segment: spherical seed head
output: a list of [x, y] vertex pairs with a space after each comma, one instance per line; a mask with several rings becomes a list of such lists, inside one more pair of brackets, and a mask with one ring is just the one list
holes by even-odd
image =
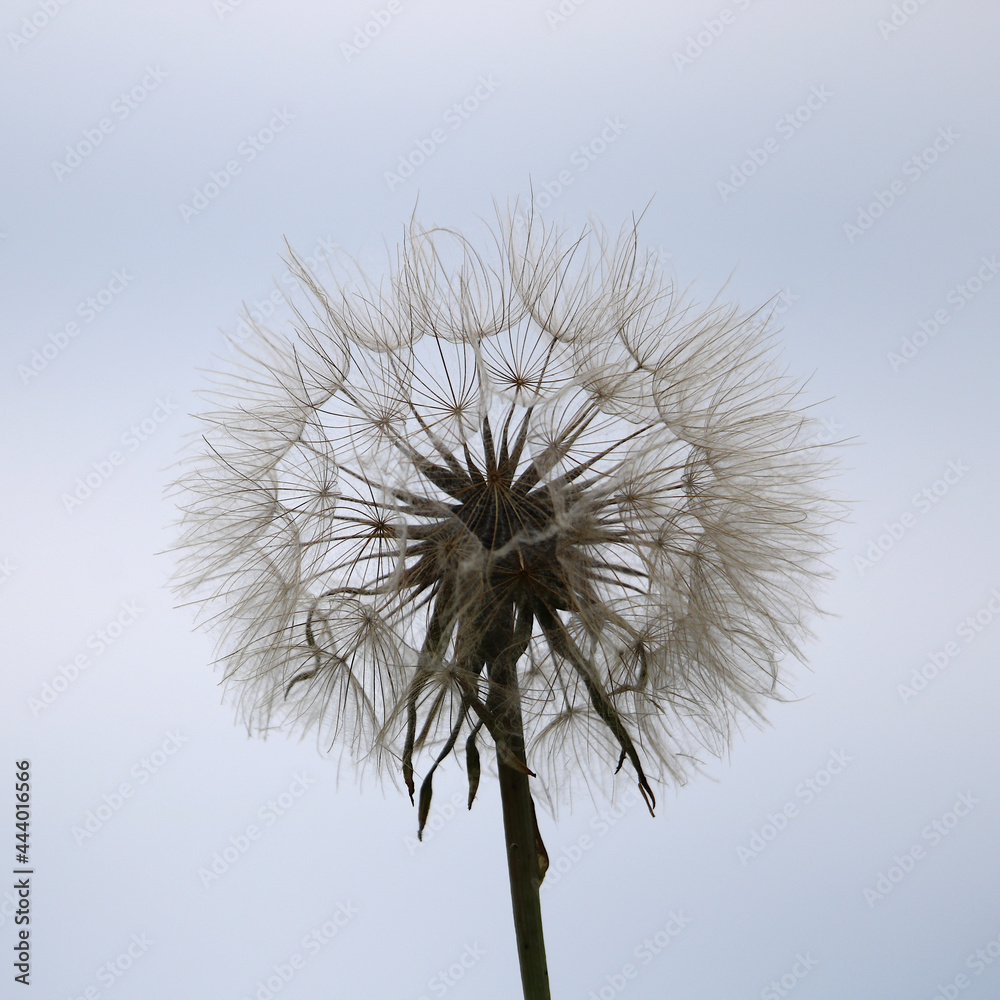
[[796, 401], [797, 389], [777, 369], [765, 322], [716, 303], [700, 310], [667, 284], [629, 226], [616, 242], [590, 230], [573, 240], [533, 219], [517, 226], [514, 213], [501, 217], [488, 253], [451, 230], [410, 227], [386, 284], [327, 287], [293, 255], [289, 264], [312, 303], [311, 314], [296, 309], [292, 335], [283, 341], [261, 330], [247, 366], [222, 385], [220, 408], [204, 417], [205, 433], [180, 483], [185, 493], [179, 590], [203, 598], [208, 620], [218, 631], [224, 676], [251, 731], [287, 724], [316, 729], [327, 744], [346, 746], [356, 758], [397, 759], [413, 796], [414, 758], [430, 762], [424, 787], [438, 762], [462, 748], [475, 793], [481, 745], [494, 746], [501, 760], [537, 771], [536, 789], [553, 802], [579, 779], [599, 780], [626, 762], [651, 802], [650, 780], [682, 779], [697, 745], [721, 753], [738, 718], [756, 713], [779, 689], [778, 663], [802, 638], [836, 509], [820, 487], [830, 467]]

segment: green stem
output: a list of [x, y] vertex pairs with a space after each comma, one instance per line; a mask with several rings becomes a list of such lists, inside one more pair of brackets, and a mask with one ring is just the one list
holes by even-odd
[[[539, 891], [549, 861], [539, 834], [529, 782], [531, 773], [526, 764], [523, 724], [516, 664], [526, 648], [531, 635], [532, 617], [529, 611], [521, 609], [514, 624], [513, 607], [508, 607], [494, 617], [485, 630], [484, 645], [492, 689], [486, 703], [496, 720], [496, 735], [503, 739], [507, 753], [497, 756], [512, 905], [524, 1000], [550, 1000]], [[505, 761], [504, 757], [521, 766], [515, 767]]]
[[[542, 877], [542, 858], [528, 776], [500, 762], [498, 766], [513, 913], [523, 990], [525, 1000], [550, 1000], [550, 995], [539, 894]], [[523, 737], [517, 741], [511, 738], [511, 749], [523, 759]]]

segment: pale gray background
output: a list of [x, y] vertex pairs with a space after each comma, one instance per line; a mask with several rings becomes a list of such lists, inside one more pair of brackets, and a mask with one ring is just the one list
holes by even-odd
[[[782, 350], [831, 438], [848, 438], [838, 492], [852, 501], [807, 669], [795, 668], [797, 701], [771, 709], [772, 727], [739, 735], [731, 754], [677, 793], [663, 792], [656, 820], [634, 805], [611, 827], [587, 798], [543, 828], [554, 863], [586, 834], [593, 845], [544, 892], [553, 997], [609, 996], [626, 962], [640, 969], [623, 991], [629, 1000], [757, 998], [806, 954], [815, 964], [793, 989], [796, 998], [933, 997], [964, 972], [963, 997], [992, 998], [1000, 988], [1000, 961], [977, 973], [965, 961], [1000, 936], [997, 625], [988, 609], [972, 643], [956, 634], [998, 587], [996, 348], [1000, 281], [986, 282], [961, 311], [948, 296], [1000, 250], [998, 14], [994, 0], [652, 2], [585, 0], [558, 21], [556, 0], [515, 3], [400, 0], [382, 31], [350, 59], [342, 50], [384, 2], [10, 1], [0, 15], [2, 138], [0, 253], [5, 514], [0, 542], [4, 644], [0, 842], [11, 844], [13, 760], [34, 762], [34, 996], [247, 999], [296, 951], [306, 959], [280, 996], [408, 1000], [445, 995], [430, 980], [476, 944], [484, 953], [447, 996], [508, 999], [519, 991], [495, 783], [414, 851], [415, 814], [401, 792], [356, 783], [309, 740], [248, 741], [216, 687], [210, 644], [165, 588], [173, 506], [161, 496], [203, 383], [242, 307], [271, 294], [284, 238], [308, 254], [322, 238], [369, 263], [381, 261], [415, 207], [425, 222], [467, 227], [501, 200], [570, 172], [573, 182], [543, 213], [577, 228], [593, 213], [614, 229], [651, 200], [641, 234], [682, 282], [710, 299], [721, 284], [747, 307], [784, 291]], [[177, 407], [84, 504], [67, 512], [62, 498], [161, 402]], [[448, 137], [411, 177], [391, 191], [384, 174], [436, 127]], [[961, 653], [907, 705], [896, 686], [951, 641]], [[201, 214], [185, 223], [178, 208], [233, 158], [243, 169]], [[221, 878], [205, 886], [197, 873], [254, 823], [263, 833]], [[115, 126], [73, 172], [59, 179], [52, 164], [106, 116]], [[927, 853], [884, 899], [870, 906], [863, 893], [915, 844]], [[790, 801], [800, 811], [759, 856], [744, 863], [737, 851]], [[897, 178], [906, 188], [853, 244], [843, 227]], [[726, 200], [716, 185], [771, 136], [778, 149]], [[948, 323], [897, 371], [888, 356], [941, 308]], [[73, 319], [81, 332], [27, 383], [17, 372]], [[135, 278], [91, 324], [76, 309], [105, 286], [117, 268]], [[936, 847], [922, 833], [966, 792], [979, 802]], [[28, 705], [82, 651], [91, 664], [42, 712]], [[344, 902], [359, 912], [314, 956], [301, 943]], [[837, 751], [852, 759], [811, 804], [795, 791]], [[143, 611], [99, 656], [87, 642], [126, 602]], [[73, 831], [127, 780], [134, 794], [82, 843]], [[457, 130], [444, 121], [449, 108], [491, 75], [497, 88]], [[238, 150], [277, 110], [295, 117], [251, 163]], [[585, 172], [571, 159], [611, 118], [626, 127]], [[647, 965], [634, 953], [676, 912], [691, 922]], [[303, 772], [316, 782], [271, 826], [258, 815]], [[166, 75], [126, 119], [115, 116], [117, 96], [140, 84], [150, 67]], [[789, 139], [776, 124], [818, 91], [831, 95]], [[957, 136], [916, 181], [906, 172], [941, 131]], [[99, 970], [126, 953], [133, 936], [150, 942], [113, 986]], [[144, 782], [142, 761], [177, 731], [187, 740]], [[869, 570], [856, 561], [895, 522], [906, 528]], [[710, 21], [720, 34], [681, 70], [676, 57]], [[950, 468], [964, 470], [924, 512], [914, 501]], [[9, 955], [12, 926], [0, 883], [3, 953]], [[440, 804], [462, 785], [455, 768], [437, 790]], [[879, 29], [897, 7], [898, 31]]]

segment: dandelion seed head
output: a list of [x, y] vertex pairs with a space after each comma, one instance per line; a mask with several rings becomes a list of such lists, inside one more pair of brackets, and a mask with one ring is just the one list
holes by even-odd
[[662, 276], [630, 227], [615, 241], [598, 229], [573, 239], [535, 220], [520, 228], [502, 214], [490, 246], [481, 251], [456, 231], [411, 225], [390, 276], [377, 284], [359, 273], [328, 288], [293, 254], [289, 262], [310, 304], [295, 309], [292, 335], [279, 337], [262, 328], [239, 368], [219, 380], [183, 477], [180, 591], [201, 599], [202, 618], [218, 632], [224, 677], [251, 732], [289, 725], [402, 773], [412, 793], [415, 767], [430, 775], [443, 758], [465, 746], [471, 775], [479, 741], [504, 757], [511, 705], [515, 700], [538, 789], [553, 804], [580, 780], [602, 782], [624, 767], [652, 798], [649, 781], [682, 781], [699, 747], [721, 753], [740, 718], [753, 717], [779, 692], [781, 658], [799, 654], [836, 511], [821, 487], [830, 465], [821, 449], [801, 446], [810, 429], [793, 384], [778, 367], [765, 323], [718, 302], [699, 308]]

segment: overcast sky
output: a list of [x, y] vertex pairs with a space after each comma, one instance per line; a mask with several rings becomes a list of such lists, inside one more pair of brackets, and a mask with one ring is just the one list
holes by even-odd
[[[414, 210], [425, 223], [467, 227], [532, 187], [544, 217], [578, 229], [593, 215], [613, 230], [645, 209], [639, 234], [677, 281], [708, 301], [720, 290], [749, 309], [777, 296], [782, 356], [830, 441], [845, 440], [836, 492], [850, 503], [805, 667], [792, 667], [794, 700], [768, 709], [769, 726], [737, 734], [730, 755], [662, 799], [653, 820], [624, 781], [615, 807], [585, 798], [541, 827], [554, 865], [542, 895], [555, 1000], [626, 1000], [842, 997], [991, 998], [1000, 990], [998, 650], [997, 390], [1000, 251], [998, 13], [992, 0], [731, 1], [531, 0], [526, 2], [245, 0], [9, 0], [0, 15], [0, 100], [5, 154], [0, 165], [0, 341], [6, 512], [0, 537], [0, 604], [6, 649], [0, 731], [10, 783], [0, 791], [3, 842], [12, 845], [14, 761], [31, 760], [32, 982], [38, 996], [60, 1000], [203, 998], [512, 998], [519, 990], [496, 782], [487, 778], [470, 814], [457, 766], [438, 784], [426, 842], [415, 844], [416, 815], [402, 791], [362, 782], [306, 739], [249, 740], [220, 696], [211, 643], [167, 589], [175, 508], [163, 495], [210, 370], [226, 358], [244, 306], [281, 327], [284, 241], [315, 259], [341, 251], [378, 273]], [[13, 874], [0, 883], [0, 938], [11, 956]]]

